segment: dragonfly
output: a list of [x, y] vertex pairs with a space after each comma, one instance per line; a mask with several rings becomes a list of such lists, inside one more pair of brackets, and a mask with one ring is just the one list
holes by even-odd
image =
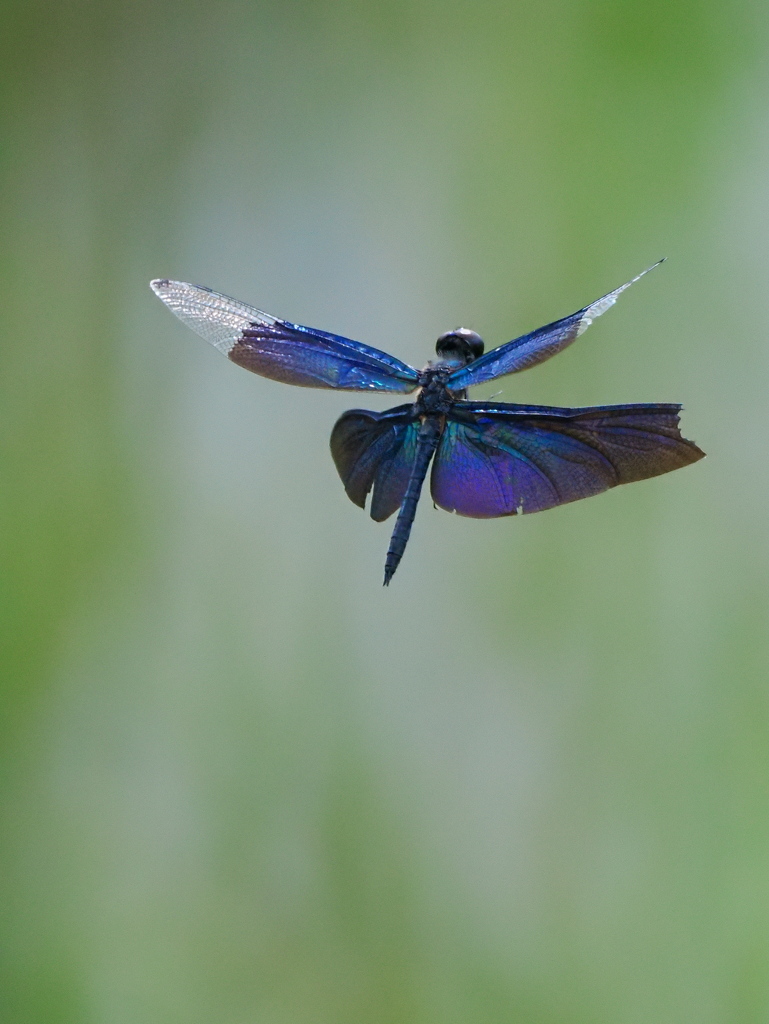
[[384, 584], [388, 586], [403, 556], [431, 461], [430, 488], [434, 504], [449, 512], [480, 519], [534, 513], [606, 491], [615, 486], [656, 476], [698, 461], [706, 453], [679, 433], [680, 404], [636, 404], [567, 408], [468, 400], [467, 389], [540, 364], [570, 345], [632, 285], [664, 260], [574, 313], [484, 353], [484, 342], [475, 331], [460, 327], [442, 334], [436, 341], [436, 357], [420, 370], [385, 352], [350, 339], [283, 320], [205, 287], [166, 279], [152, 280], [151, 289], [180, 320], [238, 365], [269, 379], [304, 387], [417, 395], [414, 401], [380, 412], [361, 409], [348, 410], [337, 420], [330, 437], [331, 454], [349, 499], [364, 510], [370, 493], [369, 514], [378, 523], [398, 512], [385, 561]]

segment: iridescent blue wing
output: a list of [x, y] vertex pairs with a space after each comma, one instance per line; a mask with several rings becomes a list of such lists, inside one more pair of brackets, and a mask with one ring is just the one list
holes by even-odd
[[238, 301], [200, 286], [167, 280], [151, 281], [151, 288], [176, 316], [235, 363], [263, 376], [286, 383], [307, 387], [347, 390], [369, 390], [408, 393], [418, 385], [418, 373], [414, 368], [379, 350], [345, 338], [278, 319]]
[[586, 330], [594, 320], [608, 310], [616, 301], [619, 295], [664, 260], [661, 260], [630, 281], [568, 317], [562, 319], [531, 332], [493, 350], [450, 375], [447, 384], [450, 389], [457, 391], [509, 374], [527, 369], [550, 358], [569, 345]]
[[374, 487], [369, 513], [375, 521], [383, 521], [399, 508], [403, 500], [416, 453], [416, 444], [420, 425], [413, 405], [405, 405], [380, 413], [363, 410], [352, 410], [343, 414], [334, 426], [330, 441], [332, 456], [349, 497], [356, 504], [364, 509], [367, 495]]
[[573, 409], [482, 403], [458, 402], [452, 407], [433, 465], [431, 485], [433, 499], [440, 507], [469, 517], [482, 518], [535, 512], [593, 495], [618, 485], [655, 476], [697, 461], [705, 454], [692, 442], [682, 437], [678, 426], [680, 406], [671, 404], [611, 406]]

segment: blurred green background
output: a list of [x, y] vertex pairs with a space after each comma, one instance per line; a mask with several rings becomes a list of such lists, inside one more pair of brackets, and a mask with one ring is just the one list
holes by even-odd
[[[454, 0], [181, 3], [4, 1], [0, 42], [0, 964], [0, 1019], [6, 1024], [493, 1024], [769, 1022], [769, 170], [769, 7], [744, 0]], [[366, 341], [421, 366], [440, 333], [462, 322], [494, 345], [588, 303], [664, 255], [671, 257], [570, 349], [539, 369], [478, 390], [474, 397], [566, 405], [681, 400], [684, 429], [710, 456], [690, 469], [525, 519], [472, 522], [421, 505], [405, 560], [388, 591], [380, 585], [391, 523], [375, 525], [347, 500], [328, 453], [330, 427], [345, 408], [398, 402], [284, 387], [235, 368], [174, 320], [146, 285], [160, 275], [203, 283], [288, 318]]]

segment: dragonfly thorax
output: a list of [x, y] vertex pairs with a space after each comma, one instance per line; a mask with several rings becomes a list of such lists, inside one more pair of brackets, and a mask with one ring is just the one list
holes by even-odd
[[456, 394], [452, 393], [447, 386], [448, 377], [454, 368], [450, 365], [428, 365], [420, 374], [419, 380], [420, 388], [416, 403], [418, 410], [420, 414], [445, 414], [457, 398]]

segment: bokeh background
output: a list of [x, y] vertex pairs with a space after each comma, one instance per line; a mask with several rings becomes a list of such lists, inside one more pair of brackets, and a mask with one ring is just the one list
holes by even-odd
[[[179, 3], [4, 0], [0, 47], [0, 1015], [5, 1024], [532, 1024], [769, 1021], [769, 7], [746, 0], [376, 0]], [[372, 524], [345, 496], [328, 453], [329, 430], [344, 408], [397, 401], [288, 388], [233, 367], [171, 317], [146, 284], [161, 275], [204, 283], [288, 318], [351, 336], [423, 365], [439, 332], [465, 323], [495, 345], [590, 302], [665, 254], [670, 258], [564, 354], [536, 370], [478, 390], [475, 396], [564, 405], [681, 400], [684, 431], [710, 454], [690, 469], [525, 519], [472, 522], [421, 506], [405, 560], [389, 590], [380, 583], [391, 524]]]

